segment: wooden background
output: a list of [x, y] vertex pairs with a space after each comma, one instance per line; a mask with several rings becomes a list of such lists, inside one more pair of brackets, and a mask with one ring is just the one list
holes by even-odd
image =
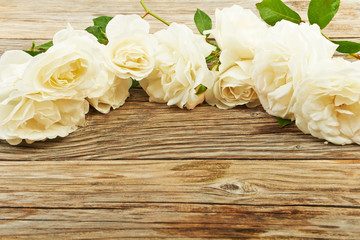
[[[131, 90], [131, 96], [123, 107], [106, 115], [91, 111], [87, 118], [88, 125], [65, 138], [14, 147], [0, 140], [0, 239], [68, 239], [169, 238], [225, 239], [240, 238], [284, 239], [360, 239], [360, 145], [336, 146], [303, 134], [294, 126], [279, 129], [275, 120], [260, 108], [250, 109], [240, 107], [230, 110], [221, 110], [204, 104], [191, 111], [183, 110], [161, 104], [149, 103], [146, 94], [139, 88]], [[92, 24], [90, 19], [102, 15], [115, 15], [121, 13], [144, 14], [138, 1], [112, 0], [64, 0], [60, 1], [42, 0], [0, 0], [0, 54], [9, 49], [28, 49], [33, 39], [40, 43], [50, 40], [55, 32], [65, 27], [69, 21], [76, 29], [83, 29]], [[216, 7], [222, 8], [236, 3], [255, 11], [256, 0], [193, 0], [185, 1], [163, 0], [146, 0], [147, 6], [167, 20], [185, 23], [195, 30], [192, 18], [197, 7], [213, 16]], [[324, 32], [331, 37], [359, 41], [360, 33], [360, 1], [343, 0], [338, 15]], [[308, 1], [292, 0], [287, 2], [305, 18]], [[162, 24], [149, 17], [154, 31], [163, 28]]]

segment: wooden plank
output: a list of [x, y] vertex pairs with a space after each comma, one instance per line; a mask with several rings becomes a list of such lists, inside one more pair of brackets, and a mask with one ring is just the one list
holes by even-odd
[[0, 208], [0, 234], [3, 239], [102, 239], [129, 238], [159, 238], [164, 237], [168, 239], [185, 238], [193, 238], [202, 239], [206, 238], [221, 239], [247, 238], [284, 239], [357, 239], [360, 234], [359, 224], [360, 220], [360, 209], [312, 207], [261, 206], [257, 207], [238, 205], [192, 204], [132, 204], [124, 204], [118, 209], [38, 209], [18, 208], [12, 209]]
[[360, 208], [360, 160], [352, 161], [247, 161], [223, 160], [194, 160], [188, 161], [175, 160], [171, 161], [103, 161], [35, 162], [0, 162], [0, 207], [57, 208], [121, 208], [123, 203], [144, 203], [149, 202], [164, 203], [233, 204], [260, 206], [264, 205], [305, 206], [331, 206]]
[[[81, 239], [158, 238], [171, 239], [181, 238], [248, 239], [357, 239], [360, 234], [360, 156], [358, 145], [336, 146], [303, 134], [294, 125], [280, 130], [275, 119], [264, 112], [261, 108], [249, 109], [241, 107], [226, 111], [203, 105], [190, 112], [161, 104], [149, 103], [146, 94], [139, 88], [133, 90], [130, 98], [123, 107], [104, 116], [92, 110], [87, 119], [87, 126], [65, 138], [16, 147], [0, 141], [0, 239]], [[58, 1], [40, 0], [31, 2], [22, 0], [0, 0], [0, 55], [6, 50], [28, 48], [33, 39], [40, 43], [50, 40], [55, 32], [65, 27], [69, 21], [77, 29], [83, 29], [91, 24], [91, 19], [97, 16], [124, 13], [143, 14], [139, 1], [63, 0], [60, 5]], [[237, 3], [256, 12], [255, 5], [260, 0], [186, 1], [164, 0], [145, 0], [149, 8], [168, 20], [188, 24], [194, 31], [193, 14], [198, 7], [213, 16], [216, 7], [222, 8]], [[343, 0], [337, 16], [325, 31], [327, 35], [340, 39], [350, 39], [360, 42], [360, 7], [357, 0]], [[306, 20], [306, 8], [309, 1], [291, 0], [286, 2]], [[154, 31], [164, 28], [162, 24], [149, 17]]]
[[277, 159], [360, 159], [359, 145], [336, 146], [332, 144], [325, 145], [323, 141], [300, 132], [295, 125], [282, 128], [278, 126], [276, 119], [263, 111], [261, 107], [251, 109], [244, 107], [239, 107], [229, 110], [223, 110], [203, 104], [192, 111], [183, 110], [176, 107], [169, 107], [165, 104], [148, 103], [148, 98], [142, 89], [134, 89], [129, 99], [124, 106], [105, 115], [92, 111], [87, 117], [87, 126], [76, 131], [66, 138], [38, 142], [30, 145], [24, 144], [17, 147], [11, 146], [4, 141], [0, 142], [1, 151], [0, 160], [99, 160], [124, 159], [237, 159]]
[[[57, 1], [42, 0], [34, 1], [12, 0], [13, 1], [0, 0], [0, 38], [17, 39], [51, 39], [55, 32], [66, 27], [67, 23], [71, 23], [76, 29], [83, 29], [91, 25], [91, 19], [98, 16], [105, 15], [113, 16], [117, 14], [137, 14], [142, 15], [144, 11], [138, 1], [124, 1], [110, 0], [106, 1], [96, 0], [92, 0], [90, 4], [88, 0], [63, 0], [60, 5]], [[213, 19], [216, 8], [221, 8], [228, 7], [234, 4], [238, 4], [253, 11], [258, 15], [255, 4], [260, 0], [234, 0], [208, 1], [204, 2], [199, 0], [189, 1], [163, 0], [147, 0], [146, 3], [149, 8], [170, 22], [175, 22], [184, 23], [190, 26], [194, 31], [196, 30], [193, 20], [193, 15], [198, 7], [207, 12]], [[338, 14], [330, 25], [326, 28], [325, 33], [332, 37], [360, 37], [360, 7], [357, 0], [345, 0], [341, 2], [341, 7]], [[309, 1], [297, 0], [286, 0], [287, 4], [300, 13], [301, 17], [305, 20], [307, 20], [306, 14]], [[154, 31], [164, 28], [163, 24], [149, 17], [150, 22]]]

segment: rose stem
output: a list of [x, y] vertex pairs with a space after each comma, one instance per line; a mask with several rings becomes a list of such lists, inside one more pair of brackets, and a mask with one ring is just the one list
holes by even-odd
[[149, 14], [155, 18], [162, 22], [168, 26], [171, 24], [169, 23], [152, 12], [148, 9], [142, 0], [140, 2], [140, 3], [146, 12], [146, 13], [143, 18], [147, 15]]

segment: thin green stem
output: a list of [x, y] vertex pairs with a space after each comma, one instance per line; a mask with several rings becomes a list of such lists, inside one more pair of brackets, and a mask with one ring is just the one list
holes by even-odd
[[327, 37], [324, 33], [321, 32], [321, 33], [327, 40], [332, 41], [331, 39]]
[[148, 14], [152, 16], [168, 26], [171, 24], [169, 23], [152, 12], [148, 9], [143, 1], [144, 0], [141, 0], [140, 3], [146, 12], [145, 17]]
[[354, 53], [352, 54], [347, 55], [351, 57], [352, 57], [356, 59], [360, 59], [360, 55]]
[[35, 49], [35, 42], [33, 40], [32, 45], [30, 49], [30, 51], [34, 51]]

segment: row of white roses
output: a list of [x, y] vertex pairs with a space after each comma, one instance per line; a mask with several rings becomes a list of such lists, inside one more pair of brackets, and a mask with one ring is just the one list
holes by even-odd
[[[137, 80], [150, 97], [150, 101], [165, 103], [191, 109], [205, 100], [210, 104], [223, 108], [229, 108], [245, 104], [250, 107], [262, 104], [265, 110], [272, 115], [294, 120], [302, 131], [337, 144], [360, 143], [360, 120], [360, 107], [359, 103], [360, 93], [359, 62], [352, 63], [341, 59], [332, 59], [337, 46], [322, 36], [318, 26], [305, 24], [297, 25], [283, 20], [270, 28], [250, 11], [236, 5], [216, 12], [216, 27], [211, 31], [221, 50], [219, 71], [209, 71], [205, 59], [214, 49], [203, 36], [194, 34], [186, 25], [173, 23], [166, 29], [153, 34], [149, 34], [149, 24], [138, 15], [118, 15], [109, 22], [106, 28], [106, 35], [109, 41], [107, 45], [99, 44], [95, 37], [84, 31], [75, 30], [70, 27], [55, 34], [53, 41], [54, 45], [46, 52], [33, 57], [21, 51], [9, 51], [4, 53], [0, 60], [0, 138], [7, 140], [11, 144], [18, 144], [24, 139], [29, 143], [59, 136], [63, 137], [84, 124], [89, 107], [89, 103], [100, 112], [105, 113], [122, 105], [129, 95], [129, 89], [133, 79]], [[208, 88], [205, 93], [197, 94], [197, 88], [202, 85]]]
[[304, 23], [298, 25], [284, 20], [269, 28], [250, 11], [237, 6], [216, 11], [216, 28], [212, 32], [222, 51], [220, 58], [221, 63], [219, 74], [216, 78], [212, 88], [206, 95], [208, 102], [222, 108], [227, 108], [241, 104], [256, 105], [258, 100], [269, 114], [286, 119], [294, 120], [299, 129], [308, 134], [341, 145], [353, 143], [360, 144], [360, 61], [350, 62], [342, 58], [333, 58], [337, 46], [323, 36], [318, 25], [311, 25]]

